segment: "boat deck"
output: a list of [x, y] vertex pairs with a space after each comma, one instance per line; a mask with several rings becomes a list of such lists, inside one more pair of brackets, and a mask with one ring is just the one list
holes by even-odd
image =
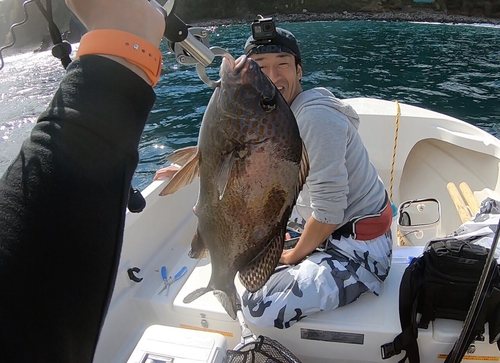
[[[380, 346], [393, 340], [400, 331], [398, 307], [399, 286], [401, 277], [411, 258], [421, 254], [423, 246], [394, 247], [393, 262], [390, 273], [383, 287], [382, 293], [378, 297], [371, 293], [361, 296], [356, 302], [329, 312], [320, 312], [305, 318], [288, 329], [282, 330], [271, 328], [262, 328], [249, 324], [249, 327], [255, 335], [265, 335], [278, 341], [293, 352], [304, 362], [347, 362], [349, 357], [356, 357], [356, 362], [371, 362], [380, 361]], [[174, 267], [175, 272], [183, 266], [189, 266], [189, 276], [183, 278], [182, 283], [172, 285], [169, 296], [157, 295], [163, 285], [159, 282], [155, 293], [150, 302], [161, 321], [168, 321], [168, 325], [190, 329], [221, 333], [226, 339], [230, 349], [240, 343], [240, 328], [238, 323], [229, 317], [212, 293], [208, 293], [189, 304], [182, 302], [185, 296], [196, 289], [207, 285], [211, 274], [210, 259], [202, 259], [192, 266], [193, 260], [186, 255]], [[461, 322], [439, 319], [426, 330], [419, 329], [419, 345], [424, 347], [421, 351], [422, 357], [436, 357], [440, 354], [447, 354], [458, 337], [461, 329]], [[482, 356], [498, 354], [497, 346], [488, 344], [486, 336], [486, 343], [478, 342], [481, 347]], [[386, 360], [386, 362], [398, 362], [401, 356]], [[334, 351], [335, 360], [331, 360]], [[432, 360], [421, 360], [428, 362]]]
[[[240, 343], [240, 326], [227, 315], [213, 294], [208, 293], [188, 305], [183, 303], [184, 297], [196, 289], [207, 286], [211, 273], [209, 260], [193, 260], [188, 257], [189, 245], [196, 230], [196, 216], [191, 212], [200, 190], [197, 178], [192, 184], [167, 197], [158, 196], [167, 181], [154, 181], [143, 193], [148, 205], [143, 213], [127, 215], [125, 238], [114, 292], [94, 362], [124, 362], [148, 326], [158, 325], [221, 333], [225, 339], [230, 349]], [[396, 207], [407, 201], [424, 198], [439, 201], [439, 214], [433, 203], [418, 203], [412, 211], [412, 226], [419, 226], [411, 243], [423, 245], [428, 239], [449, 234], [458, 228], [463, 220], [456, 203], [459, 193], [451, 193], [448, 186], [466, 184], [478, 203], [488, 196], [500, 200], [500, 141], [485, 132], [454, 118], [413, 106], [401, 104], [401, 116], [398, 123], [396, 103], [387, 101], [361, 98], [345, 100], [356, 109], [361, 119], [359, 131], [368, 152]], [[311, 315], [285, 330], [261, 328], [248, 324], [254, 334], [269, 336], [287, 347], [305, 363], [340, 362], [399, 362], [401, 355], [382, 361], [379, 346], [392, 340], [400, 332], [398, 308], [400, 279], [408, 263], [408, 257], [419, 255], [423, 247], [395, 247], [391, 271], [380, 295], [366, 294], [350, 305], [331, 311]], [[442, 362], [460, 333], [462, 322], [438, 319], [425, 330], [419, 329], [419, 342], [421, 361], [427, 363]], [[496, 344], [489, 344], [485, 333], [485, 341], [474, 342], [475, 352], [467, 355], [466, 362], [500, 361], [500, 356]], [[184, 266], [188, 267], [188, 273], [171, 286], [168, 297], [158, 293], [163, 286], [159, 270], [165, 265], [169, 274], [174, 274]], [[132, 267], [140, 267], [141, 284], [131, 281], [127, 271]], [[396, 234], [396, 223], [392, 222], [395, 245], [399, 242]]]

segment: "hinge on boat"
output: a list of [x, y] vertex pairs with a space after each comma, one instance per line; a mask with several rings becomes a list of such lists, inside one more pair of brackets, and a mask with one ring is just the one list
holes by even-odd
[[201, 326], [206, 329], [208, 329], [209, 325], [208, 321], [204, 318], [206, 318], [206, 315], [204, 313], [200, 313], [202, 319], [201, 322]]

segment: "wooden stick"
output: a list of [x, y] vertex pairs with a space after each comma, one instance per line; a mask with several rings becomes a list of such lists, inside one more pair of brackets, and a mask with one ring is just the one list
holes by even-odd
[[478, 202], [476, 198], [474, 196], [469, 186], [466, 182], [463, 182], [459, 184], [459, 186], [460, 190], [464, 198], [467, 205], [468, 205], [473, 216], [478, 212], [480, 207]]
[[456, 186], [453, 182], [449, 182], [447, 185], [448, 192], [454, 204], [457, 211], [462, 222], [463, 223], [471, 219], [471, 215], [465, 203]]

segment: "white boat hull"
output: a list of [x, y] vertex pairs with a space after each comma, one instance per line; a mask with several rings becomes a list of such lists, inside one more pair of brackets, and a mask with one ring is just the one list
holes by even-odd
[[[418, 198], [433, 198], [439, 201], [442, 215], [422, 236], [420, 246], [395, 246], [391, 271], [380, 295], [366, 294], [350, 305], [328, 312], [323, 312], [307, 317], [286, 330], [266, 329], [248, 325], [255, 335], [262, 334], [277, 340], [305, 362], [381, 362], [380, 345], [392, 341], [400, 331], [398, 308], [399, 284], [409, 256], [418, 256], [430, 235], [445, 235], [455, 230], [462, 222], [447, 188], [448, 183], [467, 183], [478, 202], [489, 196], [495, 197], [499, 191], [500, 141], [487, 133], [454, 118], [408, 105], [401, 105], [396, 155], [393, 160], [397, 103], [372, 99], [346, 99], [361, 116], [360, 132], [371, 158], [388, 190], [392, 190], [392, 200], [397, 207], [401, 202]], [[183, 304], [182, 299], [195, 289], [206, 286], [210, 276], [209, 260], [192, 260], [187, 255], [196, 227], [196, 218], [191, 210], [197, 200], [198, 180], [167, 198], [158, 196], [166, 181], [153, 182], [143, 193], [147, 202], [147, 208], [140, 214], [127, 214], [124, 242], [114, 294], [96, 352], [95, 362], [126, 362], [145, 330], [152, 324], [203, 331], [217, 332], [223, 335], [228, 348], [236, 346], [240, 341], [240, 325], [228, 316], [212, 294], [207, 294], [189, 304]], [[426, 330], [419, 330], [419, 342], [421, 362], [442, 362], [460, 333], [461, 322], [439, 319]], [[500, 355], [496, 344], [490, 346], [487, 334], [484, 342], [475, 342], [475, 353], [468, 355], [468, 362], [500, 361]], [[164, 264], [171, 274], [186, 266], [189, 273], [171, 286], [168, 296], [158, 293], [162, 286], [159, 270]], [[129, 280], [127, 271], [134, 267], [140, 268], [139, 277], [144, 279], [138, 283]], [[399, 355], [383, 362], [398, 362], [403, 356]], [[397, 234], [396, 217], [393, 222], [393, 233]]]

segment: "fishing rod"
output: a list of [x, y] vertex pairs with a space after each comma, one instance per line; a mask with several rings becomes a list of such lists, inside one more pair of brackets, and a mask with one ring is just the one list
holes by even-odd
[[476, 290], [469, 310], [466, 317], [463, 328], [459, 337], [455, 343], [452, 349], [443, 363], [460, 363], [466, 352], [470, 344], [475, 337], [472, 336], [475, 330], [475, 326], [482, 307], [484, 303], [491, 284], [495, 276], [498, 272], [496, 268], [492, 268], [494, 256], [497, 246], [500, 234], [500, 220], [499, 220], [492, 244]]

